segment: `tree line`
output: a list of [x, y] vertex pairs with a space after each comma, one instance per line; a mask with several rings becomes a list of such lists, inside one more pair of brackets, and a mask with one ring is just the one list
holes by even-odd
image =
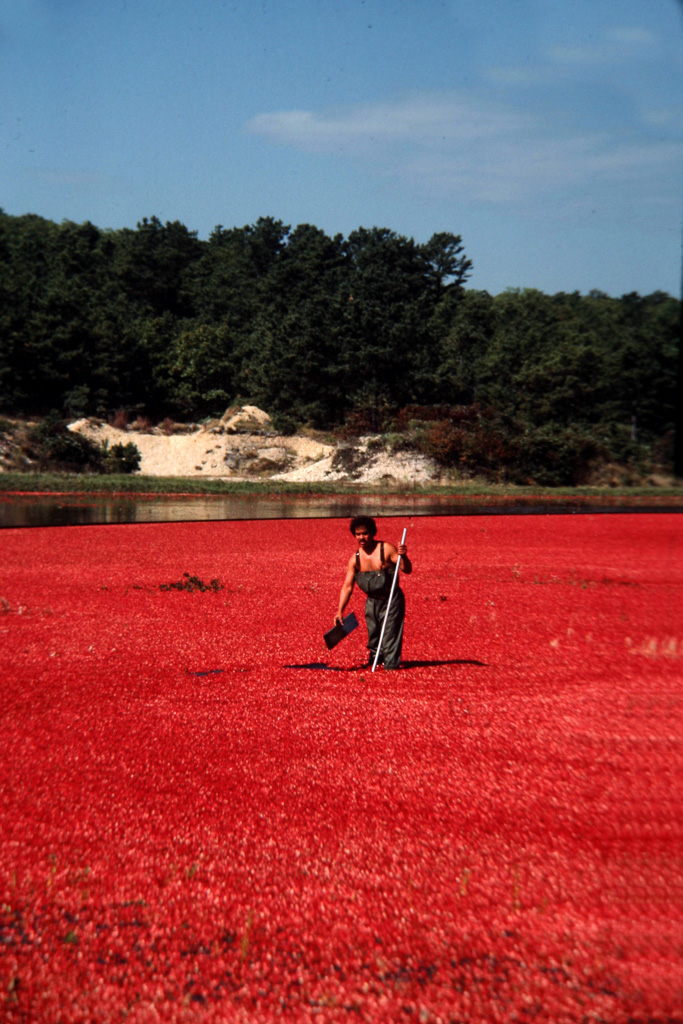
[[201, 419], [218, 413], [237, 400], [265, 408], [285, 432], [303, 424], [326, 429], [408, 432], [421, 423], [420, 441], [442, 460], [471, 469], [499, 466], [538, 478], [537, 465], [558, 463], [565, 478], [595, 455], [627, 460], [640, 445], [664, 448], [673, 429], [680, 314], [680, 302], [662, 292], [613, 298], [599, 292], [548, 295], [532, 289], [510, 290], [495, 296], [465, 287], [472, 267], [459, 236], [443, 231], [422, 244], [381, 227], [331, 237], [311, 224], [290, 227], [270, 217], [237, 229], [217, 226], [205, 242], [181, 223], [144, 218], [135, 229], [103, 230], [88, 222], [58, 224], [34, 215], [14, 217], [0, 211], [0, 410], [6, 414], [110, 416], [118, 410], [151, 418]]

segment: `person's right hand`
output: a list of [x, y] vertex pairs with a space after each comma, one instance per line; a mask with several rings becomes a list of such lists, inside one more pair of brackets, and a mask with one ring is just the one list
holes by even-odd
[[342, 615], [338, 613], [335, 617], [334, 621], [335, 625], [342, 625], [343, 623], [342, 619]]

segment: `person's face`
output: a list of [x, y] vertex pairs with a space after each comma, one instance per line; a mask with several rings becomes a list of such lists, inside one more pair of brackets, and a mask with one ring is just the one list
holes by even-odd
[[362, 550], [366, 550], [374, 544], [374, 538], [369, 534], [367, 527], [359, 527], [354, 531], [354, 535], [359, 546]]

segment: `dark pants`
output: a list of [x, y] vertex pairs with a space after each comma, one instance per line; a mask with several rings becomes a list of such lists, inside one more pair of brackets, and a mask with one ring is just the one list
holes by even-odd
[[[405, 598], [403, 592], [398, 586], [394, 592], [382, 642], [380, 657], [384, 662], [386, 669], [395, 669], [399, 667], [401, 658], [405, 612]], [[368, 632], [368, 641], [369, 661], [373, 663], [378, 647], [382, 624], [386, 616], [388, 597], [377, 598], [367, 597], [365, 608], [365, 616]]]

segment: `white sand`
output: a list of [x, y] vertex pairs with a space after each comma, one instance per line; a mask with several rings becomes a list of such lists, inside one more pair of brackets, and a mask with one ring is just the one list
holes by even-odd
[[369, 438], [360, 438], [356, 444], [331, 445], [306, 437], [256, 433], [229, 434], [216, 427], [194, 428], [192, 432], [166, 434], [158, 430], [148, 433], [130, 429], [122, 430], [98, 421], [82, 419], [69, 425], [69, 429], [79, 433], [98, 443], [107, 441], [109, 445], [135, 443], [141, 455], [140, 473], [147, 476], [220, 478], [233, 480], [270, 479], [277, 481], [354, 481], [360, 483], [390, 482], [422, 484], [439, 481], [439, 467], [425, 456], [407, 452], [392, 453]]

